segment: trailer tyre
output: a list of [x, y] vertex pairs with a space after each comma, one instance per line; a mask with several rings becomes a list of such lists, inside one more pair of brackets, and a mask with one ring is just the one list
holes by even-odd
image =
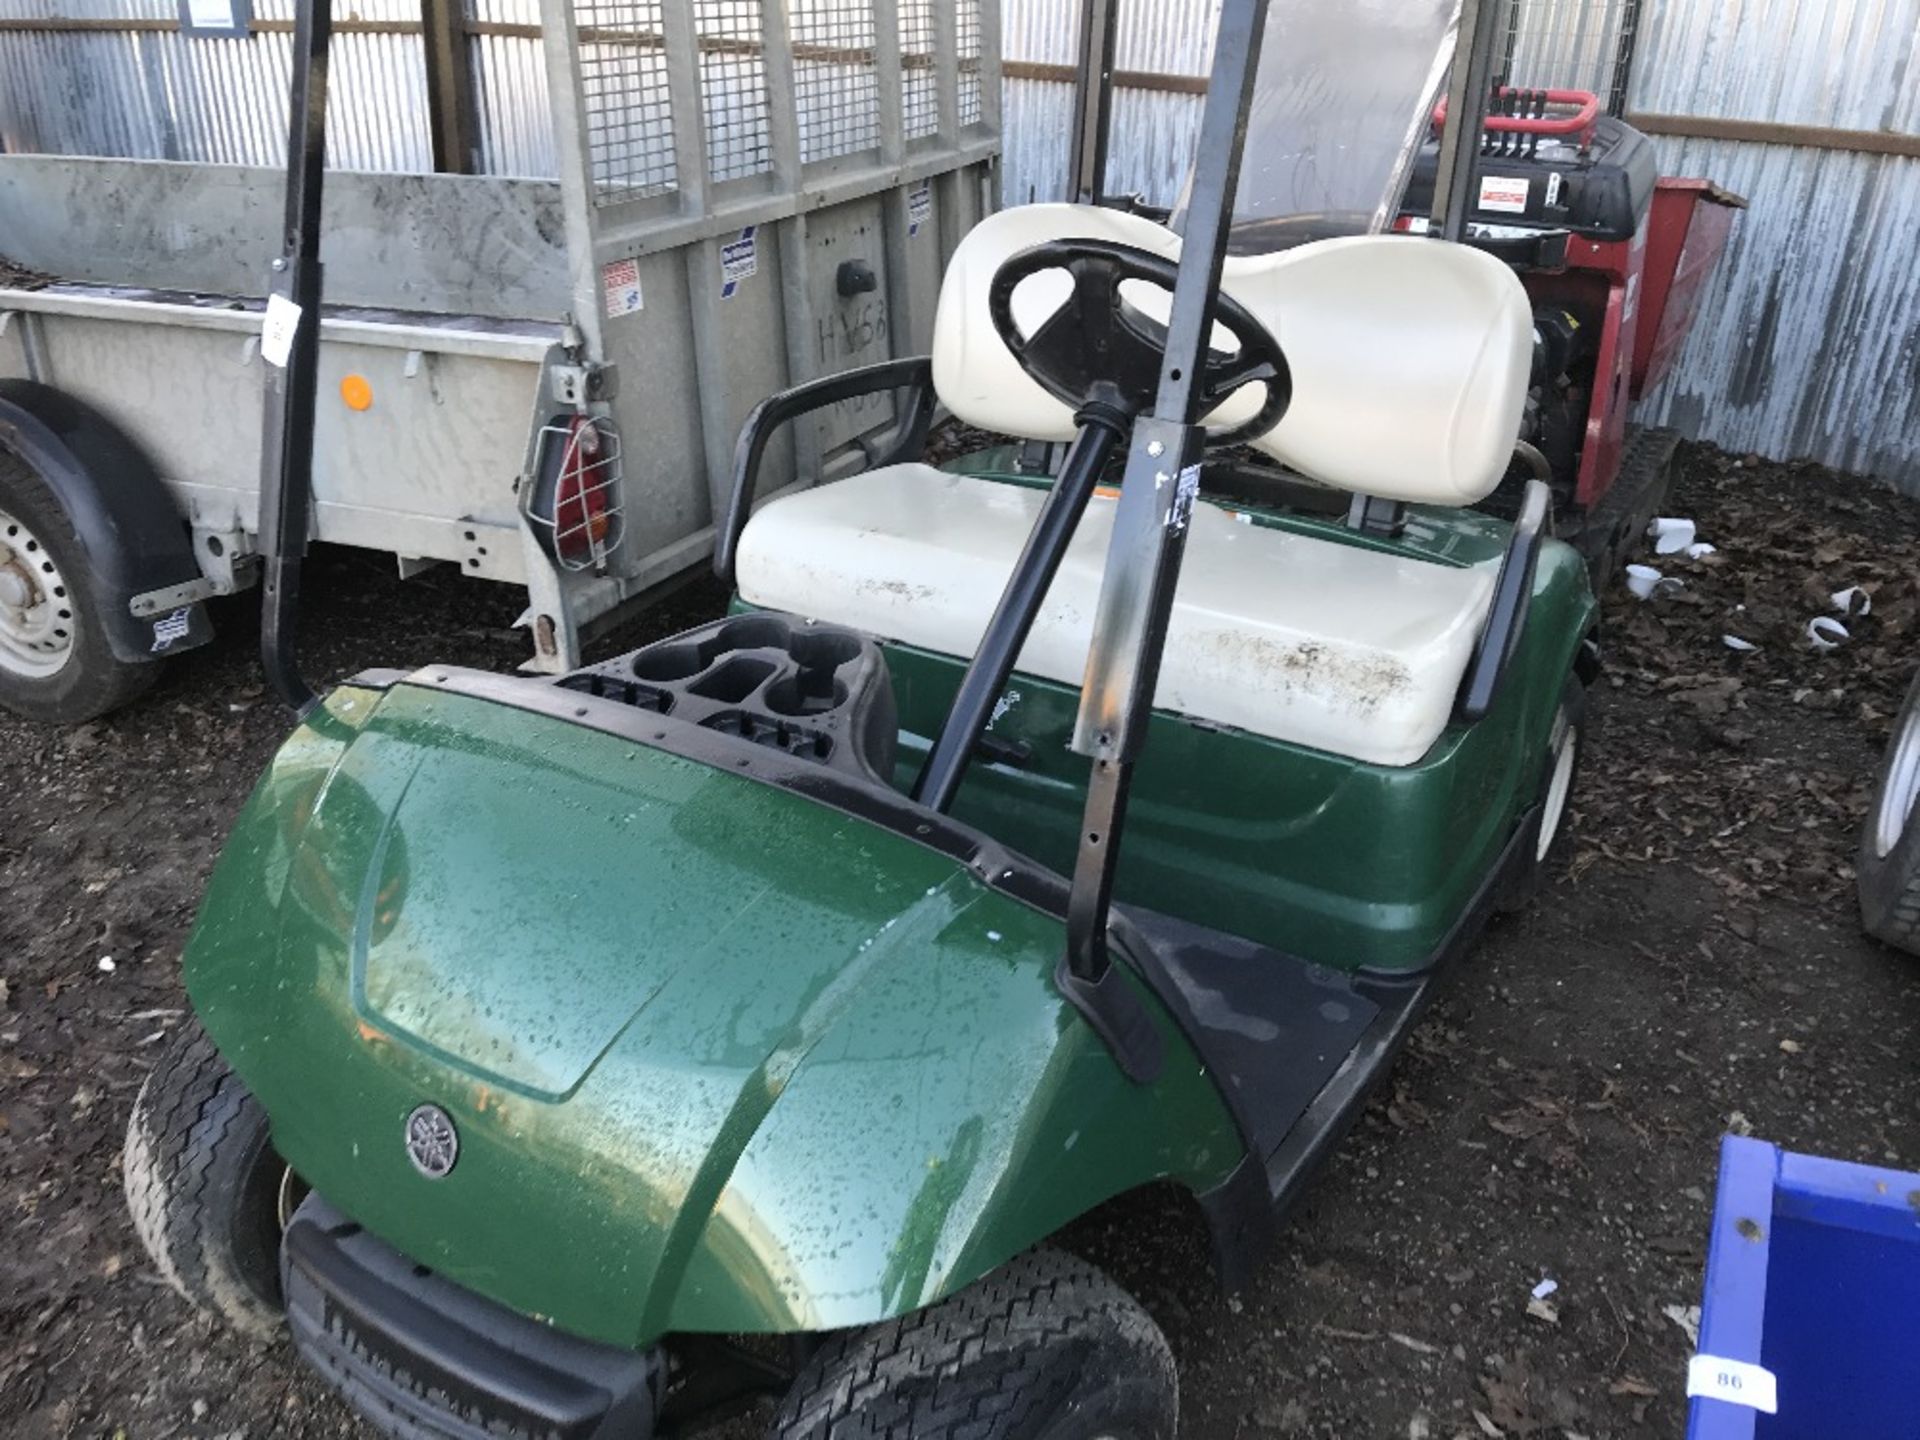
[[288, 1171], [271, 1146], [265, 1112], [230, 1070], [199, 1026], [191, 1023], [174, 1036], [133, 1103], [123, 1156], [125, 1191], [136, 1230], [161, 1276], [192, 1305], [253, 1340], [272, 1339], [283, 1326], [278, 1256]]
[[1521, 843], [1522, 849], [1511, 876], [1494, 908], [1501, 914], [1513, 914], [1525, 909], [1545, 887], [1552, 863], [1564, 847], [1568, 806], [1579, 775], [1587, 729], [1585, 687], [1577, 677], [1568, 677], [1557, 706], [1537, 793], [1539, 817]]
[[1916, 823], [1920, 793], [1920, 675], [1916, 675], [1895, 724], [1863, 828], [1856, 863], [1857, 884], [1863, 927], [1876, 938], [1913, 954], [1920, 954], [1920, 823]]
[[1093, 1266], [1056, 1250], [1030, 1252], [945, 1301], [898, 1319], [832, 1337], [811, 1359], [793, 1385], [770, 1431], [776, 1440], [1173, 1440], [1177, 1414], [1177, 1379], [1172, 1353], [1155, 1323], [1128, 1293]]
[[71, 725], [90, 720], [130, 702], [153, 684], [160, 665], [129, 663], [115, 656], [104, 633], [83, 551], [68, 517], [48, 487], [18, 458], [0, 451], [0, 705], [33, 721]]

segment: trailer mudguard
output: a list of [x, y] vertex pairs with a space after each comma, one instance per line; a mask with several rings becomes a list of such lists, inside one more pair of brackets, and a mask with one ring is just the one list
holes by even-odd
[[213, 637], [203, 604], [193, 601], [149, 618], [134, 617], [129, 607], [135, 596], [201, 579], [189, 528], [151, 462], [125, 433], [99, 412], [59, 390], [31, 380], [0, 380], [0, 445], [30, 467], [54, 495], [72, 525], [84, 553], [97, 614], [113, 654], [124, 663], [148, 662], [199, 646]]
[[[641, 1347], [671, 1332], [783, 1332], [865, 1324], [912, 1310], [958, 1289], [1113, 1195], [1167, 1177], [1200, 1193], [1219, 1185], [1245, 1153], [1212, 1079], [1153, 1000], [1167, 1061], [1153, 1085], [1133, 1085], [1050, 980], [1065, 941], [1061, 921], [1011, 898], [950, 857], [802, 795], [561, 718], [434, 688], [424, 681], [336, 690], [288, 742], [240, 816], [184, 960], [188, 990], [207, 1030], [271, 1117], [275, 1148], [320, 1195], [414, 1261], [475, 1292], [591, 1340]], [[452, 1169], [433, 1179], [409, 1158], [408, 1120], [423, 1104], [440, 1107], [458, 1138]]]

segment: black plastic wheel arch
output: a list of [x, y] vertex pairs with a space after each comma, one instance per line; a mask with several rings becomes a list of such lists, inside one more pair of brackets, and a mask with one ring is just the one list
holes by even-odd
[[[129, 663], [150, 662], [206, 643], [214, 632], [201, 603], [180, 606], [159, 619], [134, 617], [129, 604], [136, 595], [201, 579], [189, 528], [150, 460], [128, 436], [98, 411], [62, 391], [34, 381], [0, 379], [0, 448], [12, 453], [46, 484], [72, 525], [85, 557], [88, 584], [102, 630], [116, 658]], [[184, 610], [184, 628], [175, 614]]]

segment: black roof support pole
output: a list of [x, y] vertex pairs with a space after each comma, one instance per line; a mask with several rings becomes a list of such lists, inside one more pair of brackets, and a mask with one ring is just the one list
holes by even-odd
[[319, 701], [300, 673], [294, 651], [302, 564], [308, 548], [322, 287], [320, 250], [328, 60], [332, 25], [329, 0], [298, 0], [295, 22], [285, 210], [281, 254], [273, 260], [262, 352], [267, 374], [260, 490], [259, 546], [263, 564], [261, 654], [267, 677], [282, 700], [304, 718]]
[[1473, 178], [1494, 78], [1496, 44], [1503, 34], [1507, 0], [1462, 0], [1454, 63], [1449, 81], [1446, 124], [1441, 138], [1433, 201], [1432, 222], [1441, 238], [1457, 243], [1465, 237], [1469, 213], [1474, 207]]
[[1172, 300], [1160, 380], [1153, 411], [1134, 426], [1091, 643], [1072, 748], [1093, 760], [1068, 909], [1068, 944], [1055, 978], [1064, 996], [1089, 1020], [1131, 1079], [1143, 1083], [1159, 1070], [1159, 1036], [1130, 987], [1111, 967], [1108, 946], [1110, 908], [1133, 769], [1144, 747], [1191, 511], [1197, 495], [1205, 438], [1200, 412], [1200, 371], [1206, 361], [1268, 7], [1267, 0], [1224, 0], [1215, 46], [1215, 66], [1205, 101], [1181, 259]]
[[1070, 159], [1070, 197], [1076, 204], [1097, 205], [1104, 190], [1109, 144], [1119, 0], [1085, 0], [1081, 8], [1081, 28], [1075, 87], [1072, 155]]
[[1110, 405], [1089, 404], [1077, 416], [1082, 426], [1037, 518], [1005, 592], [989, 622], [917, 780], [913, 799], [937, 811], [948, 812], [1052, 583], [1108, 461], [1124, 439], [1132, 417]]

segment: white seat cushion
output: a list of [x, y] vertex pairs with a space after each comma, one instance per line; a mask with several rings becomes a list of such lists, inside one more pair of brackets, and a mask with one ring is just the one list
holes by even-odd
[[[1156, 696], [1161, 709], [1377, 764], [1401, 767], [1421, 759], [1444, 729], [1493, 591], [1497, 561], [1460, 569], [1238, 521], [1219, 506], [1203, 502], [1195, 508]], [[770, 502], [753, 517], [740, 543], [736, 574], [740, 596], [753, 605], [828, 621], [936, 652], [971, 658], [1046, 496], [1038, 489], [900, 464]], [[1019, 671], [1078, 688], [1082, 683], [1115, 506], [1096, 497], [1076, 534], [1018, 662]]]
[[[1253, 443], [1273, 458], [1331, 486], [1388, 498], [1452, 505], [1475, 504], [1497, 485], [1512, 459], [1531, 373], [1533, 324], [1527, 292], [1507, 265], [1468, 247], [1408, 236], [1357, 236], [1315, 242], [1278, 253], [1227, 258], [1221, 287], [1259, 318], [1288, 357], [1293, 383], [1292, 405], [1280, 422]], [[992, 325], [987, 298], [993, 276], [1010, 256], [1048, 239], [1091, 238], [1117, 241], [1177, 261], [1181, 238], [1150, 219], [1103, 207], [1050, 204], [1014, 207], [986, 218], [965, 236], [948, 267], [936, 316], [933, 354], [935, 389], [956, 415], [981, 428], [1030, 439], [1067, 440], [1076, 432], [1071, 410], [1040, 387], [1016, 362]], [[1029, 336], [1066, 301], [1072, 286], [1064, 270], [1031, 275], [1013, 294], [1013, 321]], [[1168, 292], [1136, 281], [1122, 291], [1129, 303], [1162, 320], [1168, 311]], [[1248, 386], [1225, 402], [1212, 419], [1223, 426], [1251, 418], [1262, 395]], [[1216, 325], [1214, 345], [1230, 349], [1226, 332]]]

